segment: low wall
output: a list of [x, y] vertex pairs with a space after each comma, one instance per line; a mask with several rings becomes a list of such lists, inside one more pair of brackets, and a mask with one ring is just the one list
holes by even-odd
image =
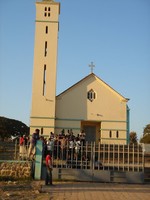
[[[60, 180], [66, 181], [64, 180], [74, 181], [78, 181], [103, 182], [126, 183], [134, 183], [139, 184], [144, 183], [144, 172], [125, 172], [106, 170], [97, 170], [79, 169], [72, 169], [68, 168], [64, 169], [54, 168], [52, 173], [53, 175], [53, 180], [57, 180], [62, 181]], [[45, 179], [46, 170], [45, 167], [43, 167], [42, 172], [42, 179]]]
[[5, 179], [10, 180], [27, 179], [31, 179], [32, 175], [32, 162], [26, 161], [0, 161], [0, 180], [4, 180]]

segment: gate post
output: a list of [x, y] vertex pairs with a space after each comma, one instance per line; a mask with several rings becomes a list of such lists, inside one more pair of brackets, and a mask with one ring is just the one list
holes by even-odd
[[35, 156], [35, 172], [34, 177], [36, 180], [40, 180], [41, 178], [42, 163], [42, 156], [43, 146], [43, 142], [40, 140], [38, 140], [36, 144], [36, 149], [35, 153], [36, 151]]

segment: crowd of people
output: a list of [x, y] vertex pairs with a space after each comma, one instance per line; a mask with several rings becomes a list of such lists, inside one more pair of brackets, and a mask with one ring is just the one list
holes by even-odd
[[69, 159], [74, 159], [78, 158], [81, 154], [81, 146], [83, 146], [85, 145], [85, 141], [86, 135], [83, 129], [76, 137], [73, 133], [71, 129], [67, 131], [67, 133], [66, 135], [64, 129], [57, 135], [55, 135], [52, 131], [50, 134], [48, 138], [47, 138], [42, 135], [40, 135], [40, 130], [38, 129], [37, 128], [33, 134], [32, 134], [31, 138], [27, 137], [24, 135], [20, 137], [20, 154], [19, 154], [21, 159], [25, 159], [27, 158], [30, 160], [34, 159], [35, 153], [35, 148], [37, 140], [42, 140], [43, 148], [43, 157], [46, 157], [47, 154], [51, 155], [54, 159], [60, 159], [64, 160]]
[[66, 134], [65, 133], [64, 129], [57, 135], [52, 132], [50, 134], [48, 138], [43, 136], [44, 135], [40, 135], [40, 130], [36, 129], [34, 133], [32, 134], [30, 138], [24, 135], [20, 137], [20, 158], [23, 159], [33, 160], [35, 158], [36, 148], [36, 144], [38, 140], [41, 140], [42, 145], [42, 149], [43, 159], [45, 160], [46, 168], [45, 185], [53, 185], [52, 183], [52, 179], [53, 161], [56, 160], [62, 160], [68, 166], [66, 167], [72, 166], [79, 161], [80, 164], [81, 159], [82, 160], [82, 164], [87, 163], [89, 159], [88, 158], [85, 152], [86, 152], [85, 144], [86, 142], [86, 135], [83, 129], [76, 137], [73, 133], [72, 130], [68, 130]]

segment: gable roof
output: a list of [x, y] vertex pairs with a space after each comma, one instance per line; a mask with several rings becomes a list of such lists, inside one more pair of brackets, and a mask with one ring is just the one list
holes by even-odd
[[75, 87], [77, 86], [86, 80], [92, 77], [93, 77], [103, 84], [107, 87], [108, 87], [109, 91], [110, 90], [125, 101], [126, 101], [126, 102], [130, 99], [126, 98], [119, 93], [110, 86], [105, 82], [93, 73], [92, 73], [88, 75], [73, 85], [55, 97], [57, 98], [71, 90]]

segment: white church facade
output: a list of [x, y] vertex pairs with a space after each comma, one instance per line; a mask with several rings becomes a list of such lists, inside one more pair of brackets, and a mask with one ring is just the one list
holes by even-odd
[[129, 109], [127, 103], [129, 99], [125, 98], [92, 72], [81, 80], [60, 94], [56, 96], [56, 83], [57, 67], [58, 37], [59, 25], [60, 3], [50, 0], [41, 0], [40, 2], [36, 2], [36, 24], [35, 37], [34, 60], [33, 77], [32, 96], [32, 100], [30, 122], [30, 133], [33, 133], [36, 128], [40, 129], [42, 134], [49, 136], [50, 132], [58, 134], [63, 128], [66, 132], [71, 129], [75, 135], [79, 134], [81, 130], [84, 130], [86, 134], [86, 140], [90, 142], [100, 142], [103, 144], [127, 144], [129, 140]]

